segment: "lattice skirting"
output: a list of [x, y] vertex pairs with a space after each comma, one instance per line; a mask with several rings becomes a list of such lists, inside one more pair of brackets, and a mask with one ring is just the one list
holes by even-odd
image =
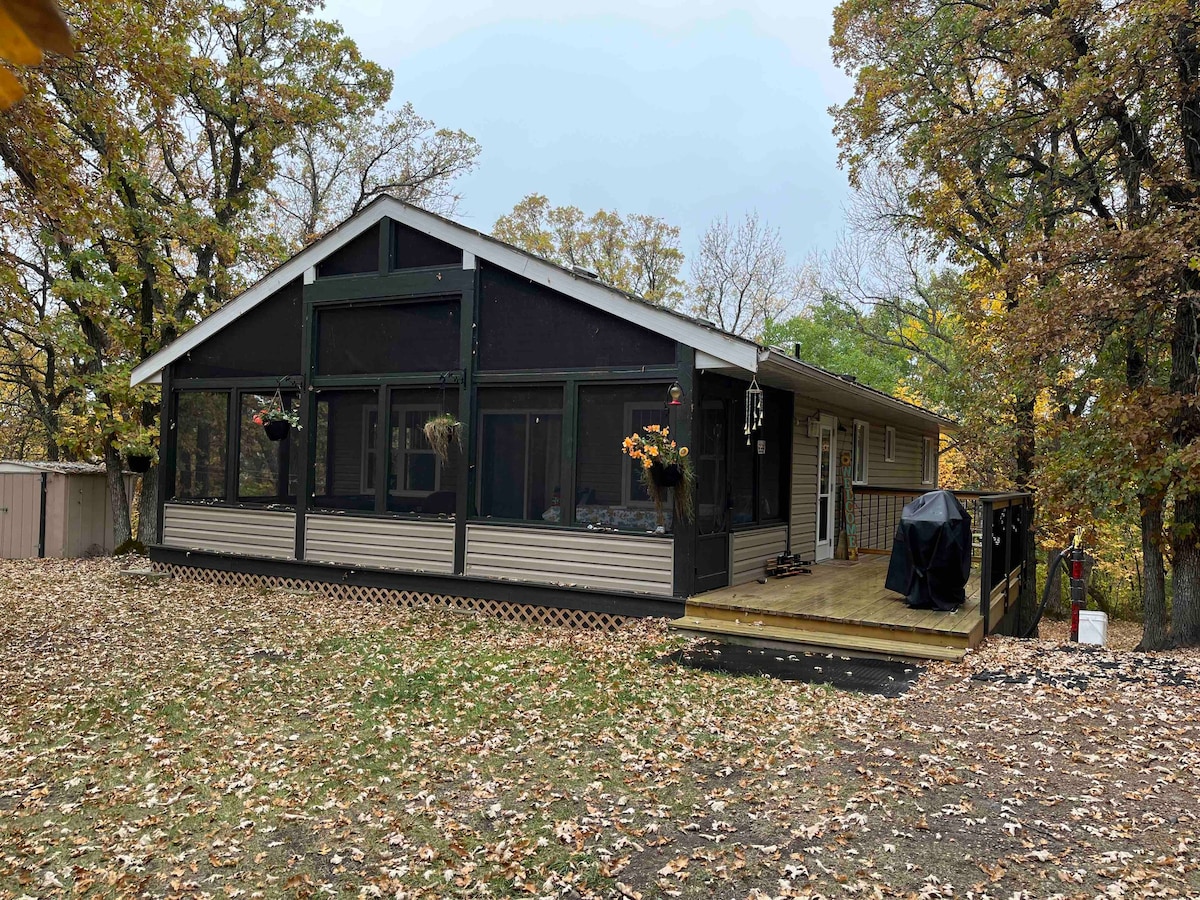
[[623, 624], [630, 617], [601, 612], [547, 607], [503, 601], [480, 599], [399, 589], [360, 586], [250, 573], [224, 571], [199, 567], [152, 562], [152, 568], [180, 579], [228, 586], [312, 592], [340, 601], [363, 602], [392, 605], [404, 608], [439, 608], [486, 615], [504, 620], [548, 626], [587, 629], [612, 630]]

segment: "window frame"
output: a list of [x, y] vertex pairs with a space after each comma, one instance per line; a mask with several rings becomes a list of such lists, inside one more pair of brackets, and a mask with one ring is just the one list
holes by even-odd
[[852, 465], [852, 485], [864, 485], [868, 484], [869, 474], [870, 422], [860, 419], [853, 419]]
[[[388, 490], [388, 495], [398, 497], [426, 497], [441, 490], [442, 463], [433, 447], [425, 449], [411, 450], [401, 448], [400, 456], [403, 461], [410, 455], [426, 455], [433, 456], [435, 461], [434, 476], [434, 486], [432, 491], [422, 491], [404, 490], [399, 487]], [[391, 426], [399, 420], [401, 429], [405, 427], [403, 423], [407, 414], [411, 412], [421, 412], [438, 415], [441, 411], [437, 404], [421, 404], [410, 406], [398, 404], [389, 404], [388, 453], [387, 465], [392, 467], [391, 450]], [[399, 475], [401, 471], [407, 471], [407, 465], [403, 462], [393, 470], [387, 470]], [[401, 480], [397, 478], [398, 486]]]
[[[641, 500], [632, 498], [631, 485], [633, 474], [632, 460], [627, 454], [622, 454], [622, 506], [634, 509], [652, 509], [656, 506], [652, 499]], [[650, 403], [642, 401], [631, 401], [624, 404], [623, 415], [624, 433], [631, 436], [634, 432], [633, 419], [634, 413], [640, 411], [652, 411], [662, 417], [662, 403]]]
[[927, 435], [922, 437], [922, 471], [921, 476], [923, 485], [937, 484], [937, 464], [938, 460], [934, 445], [934, 439]]
[[895, 426], [885, 426], [884, 453], [884, 462], [895, 462], [896, 458], [896, 443], [897, 435]]

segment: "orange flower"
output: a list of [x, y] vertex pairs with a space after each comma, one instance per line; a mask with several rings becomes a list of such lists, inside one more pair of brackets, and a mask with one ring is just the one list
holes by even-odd
[[650, 446], [647, 451], [651, 456], [656, 457], [659, 455], [659, 451], [658, 447], [654, 446]]
[[648, 458], [643, 458], [643, 465], [645, 469], [649, 469], [652, 465], [652, 461]]

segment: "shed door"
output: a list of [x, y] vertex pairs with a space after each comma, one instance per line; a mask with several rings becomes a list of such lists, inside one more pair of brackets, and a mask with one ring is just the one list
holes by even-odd
[[0, 558], [8, 559], [31, 558], [38, 556], [38, 544], [40, 513], [40, 493], [41, 479], [38, 473], [0, 475]]

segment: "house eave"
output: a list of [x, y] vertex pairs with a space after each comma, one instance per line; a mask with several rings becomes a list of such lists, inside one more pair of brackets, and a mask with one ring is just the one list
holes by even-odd
[[958, 429], [957, 423], [937, 413], [842, 377], [773, 349], [764, 348], [759, 351], [759, 378], [767, 383], [776, 381], [803, 394], [806, 389], [819, 391], [822, 395], [836, 398], [839, 404], [851, 409], [878, 414], [883, 419], [909, 424], [924, 430], [950, 432]]

